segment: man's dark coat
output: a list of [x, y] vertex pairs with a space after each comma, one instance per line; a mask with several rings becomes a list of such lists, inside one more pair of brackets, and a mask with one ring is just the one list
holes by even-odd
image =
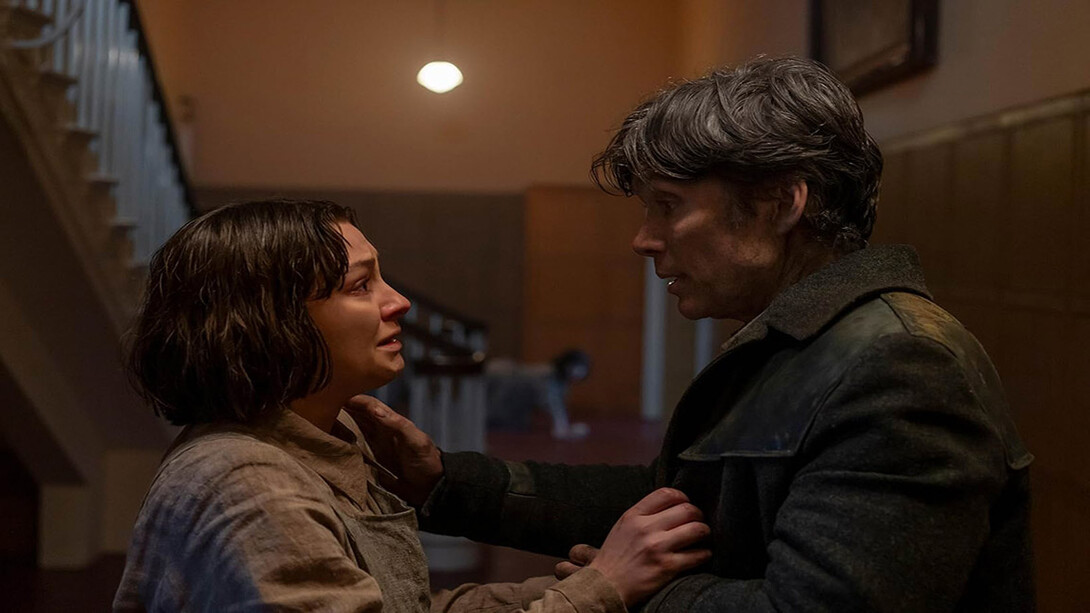
[[848, 255], [788, 288], [759, 316], [732, 337], [721, 354], [693, 382], [677, 406], [657, 460], [649, 467], [572, 466], [506, 462], [470, 453], [444, 454], [445, 477], [421, 513], [423, 529], [565, 557], [572, 544], [601, 543], [620, 514], [657, 486], [682, 489], [703, 512], [712, 530], [713, 560], [699, 571], [676, 579], [649, 601], [644, 611], [1027, 611], [1035, 608], [1029, 530], [1028, 454], [1019, 440], [996, 373], [984, 350], [961, 324], [930, 301], [914, 251], [905, 247], [868, 248]]

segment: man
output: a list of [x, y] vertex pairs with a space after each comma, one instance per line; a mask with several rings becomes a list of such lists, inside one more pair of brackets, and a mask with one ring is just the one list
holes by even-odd
[[[401, 466], [403, 491], [422, 507], [423, 528], [556, 555], [577, 544], [599, 544], [620, 512], [657, 486], [669, 485], [685, 492], [711, 525], [713, 559], [698, 572], [675, 579], [646, 603], [645, 611], [939, 611], [1026, 611], [1034, 608], [1028, 524], [1028, 465], [1032, 459], [1019, 440], [993, 366], [980, 345], [954, 318], [931, 302], [914, 252], [908, 247], [867, 247], [875, 213], [882, 159], [849, 92], [823, 66], [805, 59], [762, 59], [665, 90], [635, 109], [593, 166], [599, 182], [642, 199], [647, 214], [632, 246], [654, 262], [686, 318], [732, 318], [746, 322], [683, 395], [670, 422], [659, 458], [649, 467], [573, 466], [504, 462], [472, 453], [439, 454], [407, 421], [389, 413], [372, 417], [369, 427], [395, 430], [403, 444], [388, 460]], [[593, 557], [593, 547], [574, 548], [567, 570]]]

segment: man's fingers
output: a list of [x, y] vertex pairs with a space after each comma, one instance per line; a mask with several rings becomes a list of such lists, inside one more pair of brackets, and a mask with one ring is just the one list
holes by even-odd
[[657, 529], [666, 531], [691, 522], [699, 522], [703, 521], [703, 513], [695, 506], [688, 502], [684, 502], [673, 506], [646, 517], [649, 526]]
[[390, 427], [395, 422], [390, 418], [397, 414], [379, 400], [371, 396], [360, 394], [349, 399], [345, 407], [354, 418], [358, 418], [374, 426]]
[[586, 565], [593, 561], [599, 551], [597, 548], [586, 544], [578, 544], [571, 548], [569, 555], [570, 560], [579, 564]]
[[640, 515], [652, 515], [671, 507], [679, 504], [688, 502], [688, 498], [682, 491], [671, 488], [659, 488], [646, 496], [634, 505], [630, 510]]
[[678, 551], [689, 548], [709, 538], [711, 534], [711, 530], [709, 526], [701, 522], [694, 521], [676, 527], [665, 532], [662, 544], [665, 549], [671, 551]]
[[385, 430], [386, 436], [394, 436], [413, 446], [426, 445], [430, 443], [426, 434], [421, 431], [409, 420], [391, 409], [379, 400], [367, 395], [358, 395], [349, 399], [346, 408], [361, 427], [373, 432]]
[[711, 551], [707, 549], [702, 549], [673, 553], [671, 561], [671, 566], [675, 572], [682, 572], [693, 569], [707, 562], [711, 557]]

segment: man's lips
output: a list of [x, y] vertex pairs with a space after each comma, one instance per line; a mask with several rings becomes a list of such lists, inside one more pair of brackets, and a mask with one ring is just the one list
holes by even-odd
[[667, 280], [667, 286], [671, 287], [684, 275], [667, 273], [662, 273], [656, 271], [657, 276], [662, 279]]

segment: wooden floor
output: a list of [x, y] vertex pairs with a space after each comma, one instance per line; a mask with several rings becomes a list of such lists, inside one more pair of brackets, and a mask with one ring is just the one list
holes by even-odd
[[[531, 432], [494, 432], [489, 435], [489, 452], [501, 458], [515, 460], [529, 459], [573, 463], [612, 463], [616, 464], [649, 463], [657, 452], [663, 428], [660, 424], [648, 424], [635, 419], [625, 420], [613, 419], [590, 421], [591, 433], [585, 439], [574, 441], [559, 441], [551, 438], [543, 423], [536, 422]], [[36, 613], [108, 611], [124, 565], [123, 555], [111, 555], [102, 557], [88, 569], [77, 571], [41, 571], [27, 564], [0, 564], [0, 594], [4, 595], [0, 610], [15, 613]], [[479, 568], [460, 573], [433, 574], [433, 588], [448, 588], [466, 582], [518, 581], [531, 576], [551, 574], [555, 559], [499, 547], [481, 546], [481, 564]]]

